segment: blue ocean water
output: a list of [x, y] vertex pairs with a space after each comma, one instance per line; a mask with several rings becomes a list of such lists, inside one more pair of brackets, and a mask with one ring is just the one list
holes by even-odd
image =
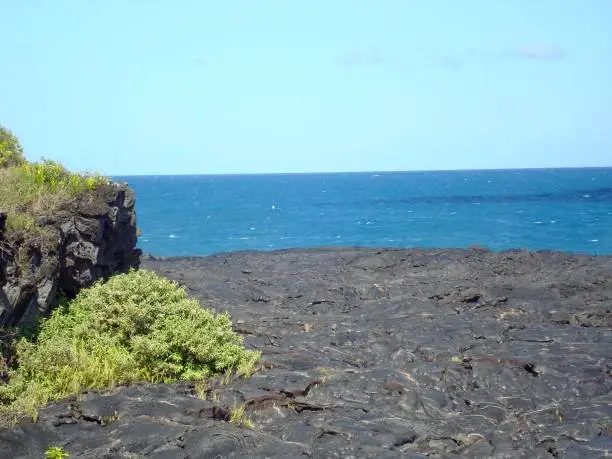
[[612, 254], [612, 168], [593, 169], [504, 170], [494, 171], [417, 172], [209, 176], [151, 176], [117, 177], [119, 181], [126, 181], [136, 190], [138, 223], [142, 231], [139, 243], [144, 252], [159, 255], [201, 255], [245, 249], [265, 250], [285, 248], [324, 246], [415, 247], [465, 247], [477, 245], [496, 250], [519, 248], [550, 249], [593, 254]]

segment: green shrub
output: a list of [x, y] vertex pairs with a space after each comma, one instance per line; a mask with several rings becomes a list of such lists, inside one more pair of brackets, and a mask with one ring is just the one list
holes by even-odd
[[8, 384], [0, 387], [0, 400], [5, 403], [4, 412], [14, 416], [23, 413], [35, 415], [37, 409], [47, 403], [88, 388], [106, 388], [137, 381], [162, 382], [168, 383], [180, 380], [197, 380], [231, 370], [243, 375], [251, 375], [260, 353], [244, 349], [241, 336], [232, 331], [230, 317], [227, 313], [218, 314], [203, 308], [196, 300], [187, 298], [184, 289], [172, 282], [149, 271], [141, 270], [114, 276], [104, 283], [100, 282], [78, 294], [74, 300], [58, 308], [42, 323], [36, 342], [21, 339], [15, 346], [18, 367], [10, 371]]
[[45, 459], [62, 459], [70, 456], [70, 454], [66, 452], [63, 448], [59, 447], [49, 447], [45, 453]]
[[0, 125], [0, 168], [3, 168], [18, 165], [26, 162], [23, 154], [23, 150], [16, 136], [12, 132]]

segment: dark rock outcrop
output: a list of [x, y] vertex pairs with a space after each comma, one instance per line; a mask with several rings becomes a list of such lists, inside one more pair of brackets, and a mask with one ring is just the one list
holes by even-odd
[[11, 240], [4, 236], [5, 215], [0, 214], [0, 328], [22, 324], [47, 313], [57, 302], [59, 291], [70, 297], [99, 279], [117, 272], [122, 272], [139, 265], [140, 251], [136, 249], [137, 235], [134, 192], [125, 184], [110, 183], [89, 194], [65, 203], [55, 214], [39, 218], [37, 222], [41, 229], [40, 235], [13, 235]]
[[[43, 409], [36, 424], [26, 423], [0, 432], [0, 449], [7, 458], [40, 457], [48, 446], [62, 446], [74, 457], [234, 458], [311, 457], [395, 458], [400, 457], [584, 458], [603, 457], [612, 450], [612, 258], [518, 251], [495, 253], [479, 250], [342, 250], [331, 249], [227, 254], [203, 258], [145, 259], [142, 265], [181, 283], [205, 305], [231, 312], [235, 329], [244, 336], [247, 347], [262, 350], [265, 367], [251, 379], [226, 383], [222, 378], [199, 389], [200, 401], [194, 384], [133, 386], [104, 394], [92, 392]], [[232, 408], [242, 408], [255, 425], [249, 429], [229, 423]]]

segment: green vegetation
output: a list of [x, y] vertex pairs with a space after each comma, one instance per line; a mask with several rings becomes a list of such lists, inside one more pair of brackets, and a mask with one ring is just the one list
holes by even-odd
[[25, 159], [23, 154], [23, 150], [16, 136], [10, 131], [0, 125], [0, 168], [15, 166], [24, 163]]
[[0, 169], [0, 208], [7, 213], [7, 227], [8, 231], [30, 230], [34, 229], [36, 217], [49, 214], [71, 199], [80, 194], [93, 191], [100, 185], [107, 183], [107, 179], [101, 176], [71, 173], [58, 163], [50, 160], [42, 160], [41, 162], [33, 163], [24, 162], [20, 164]]
[[245, 407], [244, 405], [236, 405], [231, 409], [230, 419], [230, 423], [249, 429], [253, 429], [254, 425], [252, 421], [248, 418]]
[[23, 156], [23, 150], [17, 138], [8, 130], [0, 126], [0, 208], [7, 213], [7, 229], [9, 233], [17, 231], [36, 232], [36, 217], [47, 215], [55, 210], [63, 203], [80, 194], [93, 191], [100, 185], [108, 182], [107, 178], [93, 174], [78, 174], [69, 172], [59, 163], [44, 159], [39, 162], [28, 163]]
[[[229, 315], [202, 308], [196, 300], [187, 298], [185, 290], [174, 283], [149, 271], [134, 271], [117, 275], [83, 290], [71, 301], [64, 297], [52, 314], [33, 325], [32, 329], [3, 330], [0, 338], [0, 425], [13, 424], [25, 416], [37, 417], [38, 410], [50, 402], [91, 389], [111, 389], [116, 386], [138, 382], [169, 383], [182, 380], [199, 381], [197, 393], [205, 397], [208, 380], [219, 374], [226, 383], [234, 376], [251, 377], [261, 353], [244, 349], [242, 337], [233, 331]], [[17, 139], [10, 131], [0, 127], [0, 210], [7, 212], [7, 227], [0, 245], [0, 256], [19, 267], [20, 281], [30, 277], [32, 286], [55, 268], [59, 231], [51, 225], [39, 225], [39, 217], [52, 216], [74, 200], [88, 199], [109, 180], [97, 175], [73, 174], [55, 161], [45, 160], [35, 163], [27, 162]], [[243, 409], [237, 408], [232, 415], [232, 421], [242, 425], [250, 425]], [[60, 447], [50, 447], [45, 454], [47, 458], [63, 458], [69, 455]], [[33, 253], [43, 255], [43, 262], [34, 274], [30, 266]], [[120, 418], [116, 412], [102, 422], [114, 422]], [[12, 357], [5, 361], [2, 354]]]
[[242, 337], [232, 330], [230, 318], [226, 313], [218, 314], [203, 308], [196, 300], [187, 298], [185, 290], [174, 283], [149, 271], [140, 270], [114, 276], [80, 292], [74, 300], [59, 307], [42, 323], [36, 340], [32, 341], [23, 338], [16, 343], [15, 350], [18, 366], [10, 370], [8, 383], [0, 386], [0, 413], [10, 416], [12, 422], [25, 414], [36, 417], [37, 409], [52, 401], [77, 393], [86, 388], [103, 389], [138, 381], [171, 383], [180, 380], [200, 380], [226, 371], [249, 377], [253, 373], [260, 354], [243, 348]]
[[45, 453], [45, 459], [62, 459], [70, 456], [70, 454], [66, 452], [63, 448], [59, 447], [49, 447]]
[[41, 163], [24, 163], [17, 167], [24, 179], [32, 186], [36, 186], [41, 187], [45, 190], [53, 193], [63, 189], [70, 194], [75, 195], [85, 191], [93, 191], [98, 185], [108, 182], [104, 177], [95, 175], [75, 174], [68, 171], [60, 164], [51, 160], [47, 160], [43, 159]]

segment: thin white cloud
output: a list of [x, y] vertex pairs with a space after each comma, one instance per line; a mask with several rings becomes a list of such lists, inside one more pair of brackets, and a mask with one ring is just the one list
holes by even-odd
[[567, 52], [559, 46], [545, 43], [535, 43], [521, 46], [507, 51], [503, 57], [516, 57], [526, 59], [545, 61], [551, 61], [563, 59], [567, 56]]
[[374, 46], [369, 48], [357, 48], [346, 51], [340, 54], [337, 59], [339, 64], [347, 66], [362, 67], [382, 65], [385, 61], [384, 55], [381, 50], [377, 47]]
[[567, 56], [567, 52], [561, 47], [550, 44], [530, 44], [508, 49], [501, 53], [496, 58], [494, 54], [488, 53], [483, 51], [471, 50], [467, 53], [443, 55], [434, 59], [434, 63], [449, 71], [458, 71], [471, 66], [481, 64], [493, 64], [496, 60], [512, 58], [517, 59], [527, 59], [539, 61], [554, 61], [562, 59]]

